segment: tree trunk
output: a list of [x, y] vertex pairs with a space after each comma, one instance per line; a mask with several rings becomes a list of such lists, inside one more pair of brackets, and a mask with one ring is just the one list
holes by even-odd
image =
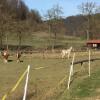
[[6, 34], [6, 49], [8, 50], [9, 49], [8, 46], [8, 34]]

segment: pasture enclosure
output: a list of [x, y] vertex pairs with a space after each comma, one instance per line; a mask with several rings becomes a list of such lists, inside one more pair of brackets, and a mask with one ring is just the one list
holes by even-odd
[[[100, 91], [98, 89], [100, 88], [99, 83], [100, 83], [98, 75], [99, 75], [100, 69], [100, 63], [98, 60], [94, 62], [91, 62], [91, 75], [89, 79], [88, 75], [88, 63], [86, 63], [82, 66], [79, 65], [81, 64], [75, 65], [74, 70], [74, 74], [72, 79], [71, 82], [70, 90], [68, 92], [67, 85], [68, 80], [70, 65], [70, 61], [71, 63], [73, 53], [71, 54], [71, 58], [69, 59], [61, 59], [63, 58], [59, 57], [60, 53], [52, 54], [51, 53], [47, 55], [50, 56], [52, 56], [44, 59], [42, 55], [38, 54], [29, 54], [24, 55], [24, 56], [20, 59], [24, 61], [20, 63], [15, 62], [15, 57], [11, 56], [9, 59], [13, 61], [5, 64], [3, 62], [1, 58], [0, 61], [0, 69], [1, 67], [0, 74], [0, 98], [2, 98], [2, 96], [10, 90], [19, 78], [21, 76], [22, 72], [24, 72], [28, 64], [30, 64], [31, 68], [30, 69], [29, 81], [27, 95], [27, 100], [69, 100], [73, 100], [77, 98], [79, 99], [77, 100], [83, 100], [87, 98], [89, 99], [87, 100], [92, 100], [89, 98], [96, 98], [96, 95], [99, 99], [99, 95]], [[15, 92], [8, 96], [7, 100], [22, 100], [24, 87], [25, 81], [25, 77]], [[79, 61], [81, 60], [88, 59], [88, 53], [86, 52], [82, 53], [80, 52], [76, 52], [75, 55], [75, 61]], [[91, 54], [92, 58], [99, 58], [100, 56], [100, 52], [95, 52], [95, 54], [93, 53]], [[84, 87], [81, 86], [85, 84], [86, 86]], [[81, 95], [82, 91], [84, 91], [83, 94], [82, 93]], [[91, 81], [89, 83], [88, 79], [89, 80]], [[91, 85], [91, 87], [88, 86]], [[40, 68], [39, 70], [37, 69]], [[92, 96], [91, 94], [92, 92]]]

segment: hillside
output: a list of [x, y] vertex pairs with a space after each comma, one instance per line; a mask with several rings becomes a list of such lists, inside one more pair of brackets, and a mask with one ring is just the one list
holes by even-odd
[[[44, 21], [42, 18], [42, 17], [38, 11], [33, 9], [31, 11], [24, 2], [25, 1], [20, 0], [19, 3], [15, 0], [0, 0], [0, 38], [0, 46], [2, 49], [3, 45], [11, 45], [13, 44], [18, 46], [19, 47], [22, 45], [29, 45], [35, 47], [37, 44], [38, 42], [38, 45], [42, 43], [44, 42], [42, 41], [51, 41], [51, 45], [56, 45], [58, 44], [55, 42], [57, 42], [61, 41], [57, 39], [61, 38], [58, 36], [62, 36], [60, 37], [65, 40], [63, 37], [65, 36], [66, 40], [67, 39], [66, 41], [70, 41], [69, 40], [70, 39], [66, 38], [68, 36], [70, 36], [86, 40], [87, 38], [87, 25], [88, 27], [87, 20], [87, 16], [83, 15], [70, 16], [66, 18], [64, 18], [57, 16], [55, 18], [55, 15], [51, 13], [51, 14], [49, 17], [51, 16], [52, 18]], [[99, 39], [100, 37], [100, 13], [95, 13], [90, 16], [90, 28], [88, 29], [89, 31], [89, 38], [92, 39]], [[48, 38], [44, 39], [42, 37], [43, 34], [42, 33], [46, 33], [48, 34]], [[37, 33], [37, 37], [34, 36], [34, 33]], [[64, 44], [60, 43], [59, 45], [63, 45], [67, 46]], [[54, 8], [54, 9], [56, 12], [58, 11]], [[59, 14], [61, 11], [61, 9], [57, 8], [60, 10]], [[38, 35], [38, 31], [40, 33], [42, 34], [39, 34]], [[40, 35], [41, 37], [42, 38], [38, 37], [38, 36]], [[49, 10], [52, 12], [52, 9]], [[43, 45], [45, 45], [44, 43]], [[66, 43], [67, 44], [67, 42]]]

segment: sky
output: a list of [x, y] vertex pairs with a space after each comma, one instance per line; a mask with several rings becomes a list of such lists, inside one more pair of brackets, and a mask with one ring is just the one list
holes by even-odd
[[63, 15], [61, 16], [66, 17], [79, 14], [80, 13], [78, 8], [78, 4], [79, 6], [80, 4], [88, 1], [89, 2], [94, 2], [98, 5], [100, 5], [100, 0], [23, 0], [28, 7], [29, 9], [33, 9], [38, 10], [41, 15], [44, 16], [46, 14], [47, 10], [52, 8], [54, 5], [58, 4], [60, 4], [58, 5], [62, 7]]

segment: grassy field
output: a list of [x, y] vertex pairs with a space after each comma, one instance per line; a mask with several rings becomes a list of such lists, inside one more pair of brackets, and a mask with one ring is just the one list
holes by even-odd
[[[61, 61], [65, 63], [65, 66], [61, 63], [60, 64], [59, 61], [62, 62], [59, 60], [61, 59], [44, 59], [41, 57], [42, 58], [31, 57], [31, 59], [28, 55], [28, 57], [24, 57], [22, 58], [23, 62], [22, 63], [18, 63], [15, 61], [10, 62], [6, 64], [3, 63], [1, 59], [0, 62], [0, 68], [1, 66], [0, 75], [0, 99], [3, 95], [4, 94], [8, 92], [6, 91], [9, 91], [14, 85], [21, 75], [25, 70], [26, 69], [28, 64], [32, 65], [31, 66], [30, 74], [29, 87], [28, 86], [29, 90], [29, 92], [28, 90], [29, 95], [34, 95], [34, 91], [38, 91], [37, 92], [36, 94], [38, 99], [39, 100], [39, 98], [43, 95], [41, 94], [45, 94], [45, 92], [51, 88], [55, 87], [55, 86], [60, 80], [61, 79], [64, 77], [66, 71], [65, 70], [66, 66], [66, 62], [65, 61]], [[10, 95], [13, 97], [18, 99], [17, 100], [22, 97], [23, 93], [23, 89], [25, 81], [25, 78], [22, 83], [21, 83], [19, 87], [14, 94]], [[37, 67], [49, 67], [49, 68], [37, 70], [35, 70], [33, 69]], [[15, 58], [13, 57], [8, 58], [14, 60]], [[58, 65], [54, 64], [57, 63], [59, 63], [59, 66]], [[7, 99], [10, 100], [12, 99]]]
[[[91, 77], [88, 77], [88, 63], [85, 63], [82, 68], [81, 65], [75, 65], [74, 68], [74, 75], [70, 86], [70, 90], [67, 89], [67, 84], [69, 72], [69, 68], [72, 57], [68, 60], [69, 59], [61, 59], [59, 53], [51, 53], [45, 56], [47, 56], [44, 60], [43, 58], [43, 54], [39, 53], [35, 54], [29, 55], [23, 55], [21, 59], [24, 62], [18, 63], [17, 64], [16, 60], [15, 56], [11, 56], [9, 59], [10, 62], [6, 63], [7, 64], [3, 63], [2, 57], [0, 60], [0, 100], [4, 94], [11, 90], [19, 78], [23, 73], [29, 64], [31, 65], [30, 73], [29, 77], [29, 81], [27, 95], [27, 100], [95, 100], [99, 99], [98, 100], [100, 99], [99, 93], [100, 95], [100, 61], [91, 62]], [[7, 97], [7, 100], [22, 100], [25, 82], [25, 78], [24, 78], [16, 90], [11, 94]], [[76, 54], [75, 61], [85, 59], [89, 58], [88, 57], [88, 53], [86, 53], [76, 52]], [[99, 52], [94, 53], [96, 54], [92, 53], [92, 58], [100, 57], [100, 52]], [[45, 67], [47, 68], [36, 70], [34, 70], [34, 68], [38, 68], [39, 67]]]
[[[41, 52], [37, 52], [32, 54], [23, 54], [21, 63], [17, 63], [15, 55], [9, 57], [9, 62], [5, 64], [1, 56], [0, 63], [0, 100], [4, 94], [9, 92], [13, 87], [16, 83], [17, 81], [24, 72], [29, 64], [31, 65], [28, 88], [27, 95], [27, 100], [95, 100], [99, 98], [100, 99], [99, 95], [100, 93], [100, 88], [99, 83], [100, 85], [100, 80], [99, 76], [100, 70], [99, 65], [100, 67], [100, 63], [99, 61], [91, 62], [91, 76], [89, 79], [88, 74], [88, 63], [84, 63], [83, 67], [80, 65], [75, 65], [74, 68], [74, 76], [73, 76], [71, 81], [70, 90], [67, 89], [67, 85], [69, 72], [70, 65], [72, 58], [72, 54], [70, 59], [61, 59], [60, 52], [59, 53], [57, 52], [53, 53], [49, 51], [43, 54], [42, 50]], [[30, 38], [28, 35], [26, 39], [25, 36], [22, 40], [22, 45], [27, 45], [31, 46], [36, 49], [40, 49], [40, 50], [50, 46], [54, 43], [53, 37], [50, 41], [49, 34], [41, 32], [35, 32]], [[71, 46], [76, 50], [86, 45], [85, 41], [78, 37], [75, 37], [63, 35], [64, 36], [57, 35], [56, 44], [56, 46], [60, 47], [60, 49], [67, 48]], [[25, 82], [25, 78], [24, 78], [16, 90], [12, 93], [8, 95], [7, 100], [22, 100]], [[88, 53], [86, 52], [76, 52], [75, 62], [76, 61], [82, 60], [84, 59], [88, 59]], [[8, 35], [8, 44], [13, 45], [18, 45], [18, 41], [16, 37], [16, 40], [14, 36], [9, 37]], [[100, 57], [100, 52], [95, 52], [97, 53], [92, 53], [92, 58]], [[40, 67], [44, 67], [46, 68], [35, 70], [34, 69], [34, 68], [38, 68]], [[6, 41], [4, 41], [4, 44], [6, 44]]]
[[[25, 35], [22, 39], [21, 45], [26, 45], [31, 46], [36, 49], [40, 48], [44, 48], [51, 47], [53, 44], [54, 46], [54, 41], [55, 41], [53, 36], [50, 40], [50, 38], [49, 33], [41, 32], [34, 32], [31, 36], [29, 35]], [[60, 48], [67, 48], [71, 46], [79, 48], [80, 47], [84, 46], [86, 43], [86, 41], [81, 39], [80, 37], [69, 36], [57, 34], [56, 43], [55, 45]], [[18, 41], [19, 41], [17, 37], [13, 34], [14, 35], [9, 34], [8, 37], [8, 42], [7, 43], [11, 45], [18, 45]], [[6, 44], [6, 40], [5, 39], [3, 43]]]

